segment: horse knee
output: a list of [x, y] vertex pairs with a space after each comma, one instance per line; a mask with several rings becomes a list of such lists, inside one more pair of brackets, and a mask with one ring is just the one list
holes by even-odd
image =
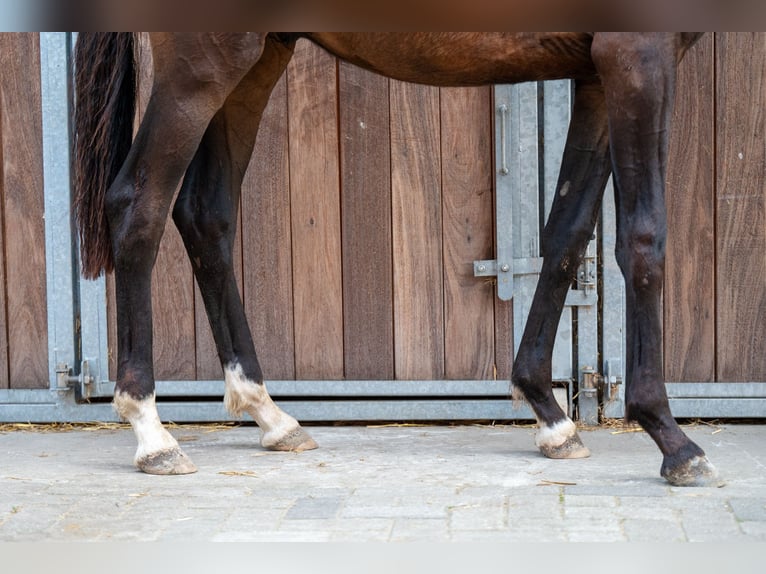
[[158, 248], [164, 227], [164, 218], [157, 217], [157, 212], [151, 204], [151, 200], [145, 200], [141, 191], [142, 175], [138, 173], [134, 184], [126, 184], [118, 180], [113, 183], [105, 196], [104, 204], [109, 224], [115, 265], [119, 267], [125, 264], [141, 265], [154, 261], [154, 254]]
[[659, 292], [663, 286], [665, 257], [665, 235], [659, 232], [648, 231], [630, 233], [627, 237], [619, 241], [615, 252], [617, 261], [622, 271], [627, 286], [638, 292], [647, 291], [654, 291]]
[[187, 246], [194, 249], [201, 245], [217, 244], [229, 237], [233, 230], [233, 218], [230, 210], [223, 205], [219, 205], [214, 208], [207, 208], [199, 203], [198, 198], [193, 194], [182, 194], [177, 199], [172, 212], [173, 221]]

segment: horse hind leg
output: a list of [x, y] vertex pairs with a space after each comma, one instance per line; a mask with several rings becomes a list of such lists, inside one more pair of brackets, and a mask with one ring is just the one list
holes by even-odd
[[606, 90], [617, 209], [617, 238], [616, 257], [625, 279], [626, 295], [626, 417], [639, 423], [657, 444], [664, 456], [660, 474], [673, 485], [719, 485], [717, 472], [701, 448], [688, 438], [675, 421], [670, 410], [663, 377], [661, 297], [664, 278], [666, 219], [664, 190], [669, 131], [674, 95], [676, 68], [680, 53], [685, 47], [672, 35], [655, 34], [624, 36], [598, 34], [594, 40], [592, 53]]
[[567, 293], [574, 278], [594, 229], [606, 181], [609, 175], [609, 150], [606, 113], [603, 92], [597, 83], [577, 82], [575, 89], [574, 107], [557, 185], [557, 190], [542, 239], [543, 265], [512, 373], [514, 392], [522, 394], [535, 413], [540, 427], [535, 442], [543, 454], [550, 458], [581, 458], [589, 456], [589, 451], [580, 440], [574, 423], [560, 408], [552, 393], [552, 354], [557, 330]]
[[[139, 469], [149, 474], [185, 474], [197, 470], [160, 422], [155, 403], [152, 340], [151, 281], [152, 270], [174, 191], [196, 150], [208, 124], [227, 96], [257, 59], [262, 49], [263, 37], [242, 35], [238, 41], [224, 47], [215, 39], [199, 35], [193, 43], [189, 37], [168, 34], [152, 38], [155, 73], [154, 89], [138, 132], [125, 162], [105, 199], [114, 257], [118, 337], [118, 364], [114, 406], [119, 415], [131, 424], [138, 441], [135, 462]], [[188, 62], [201, 62], [201, 67], [190, 73]]]
[[266, 389], [235, 278], [233, 255], [237, 216], [241, 186], [252, 152], [259, 123], [270, 94], [291, 56], [293, 48], [268, 39], [262, 57], [235, 89], [210, 123], [194, 158], [188, 169], [173, 211], [173, 217], [185, 244], [205, 306], [224, 373], [225, 387], [225, 406], [236, 417], [246, 412], [252, 416], [263, 432], [261, 444], [268, 449], [299, 451], [317, 448], [316, 444], [296, 420], [274, 404]]

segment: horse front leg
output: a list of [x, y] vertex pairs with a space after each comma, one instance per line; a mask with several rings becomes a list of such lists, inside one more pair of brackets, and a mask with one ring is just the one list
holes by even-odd
[[603, 93], [598, 83], [576, 82], [574, 106], [553, 205], [542, 237], [543, 265], [512, 373], [514, 391], [521, 394], [535, 412], [539, 426], [535, 442], [543, 454], [551, 458], [579, 458], [589, 456], [589, 451], [580, 440], [573, 422], [560, 408], [552, 393], [552, 356], [556, 333], [569, 288], [573, 281], [595, 227], [604, 188], [609, 175], [607, 120]]
[[[105, 198], [114, 258], [118, 337], [118, 362], [114, 406], [119, 415], [131, 424], [138, 442], [135, 463], [140, 470], [152, 474], [184, 474], [196, 471], [195, 467], [161, 423], [156, 409], [152, 341], [151, 275], [174, 190], [195, 152], [210, 120], [261, 52], [263, 39], [256, 36], [246, 36], [231, 52], [221, 49], [215, 39], [203, 35], [185, 36], [169, 34], [152, 36], [155, 73], [154, 89], [138, 132], [126, 160]], [[201, 66], [192, 75], [186, 66], [194, 61]]]
[[316, 443], [294, 418], [284, 412], [273, 402], [266, 389], [235, 278], [233, 252], [241, 185], [251, 157], [260, 120], [272, 89], [286, 66], [293, 48], [268, 39], [262, 57], [236, 88], [210, 123], [194, 158], [188, 169], [173, 212], [173, 217], [185, 244], [205, 306], [224, 374], [225, 388], [225, 406], [235, 416], [249, 413], [262, 430], [261, 446], [274, 450], [301, 451], [316, 448]]
[[662, 350], [662, 292], [664, 277], [666, 231], [665, 180], [668, 142], [674, 97], [677, 64], [685, 48], [678, 36], [670, 34], [647, 34], [619, 35], [601, 34], [596, 36], [592, 48], [593, 57], [604, 83], [607, 102], [617, 210], [617, 236], [616, 257], [625, 279], [626, 295], [626, 417], [639, 423], [657, 444], [664, 456], [660, 474], [673, 485], [707, 485], [718, 483], [717, 473], [701, 448], [687, 437], [675, 421], [670, 410], [664, 382]]

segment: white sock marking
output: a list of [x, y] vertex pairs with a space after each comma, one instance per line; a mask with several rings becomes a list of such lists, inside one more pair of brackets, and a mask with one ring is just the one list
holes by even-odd
[[114, 398], [113, 405], [118, 415], [123, 419], [128, 421], [132, 427], [138, 442], [138, 446], [135, 457], [135, 461], [139, 461], [145, 457], [163, 451], [179, 447], [174, 437], [162, 426], [156, 407], [155, 394], [141, 400], [135, 399], [124, 393], [116, 392]]
[[544, 446], [555, 447], [559, 446], [576, 433], [576, 427], [572, 420], [567, 417], [551, 426], [541, 425], [536, 435], [535, 442], [538, 447]]
[[278, 439], [300, 426], [297, 420], [284, 412], [275, 404], [269, 395], [264, 384], [259, 384], [247, 378], [240, 364], [236, 363], [228, 365], [224, 368], [225, 390], [224, 405], [233, 416], [241, 416], [242, 412], [248, 412], [259, 426], [265, 435], [270, 435]]

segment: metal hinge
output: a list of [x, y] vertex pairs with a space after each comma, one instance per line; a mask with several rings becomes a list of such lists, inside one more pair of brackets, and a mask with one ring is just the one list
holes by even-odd
[[81, 363], [80, 375], [72, 375], [72, 369], [67, 363], [60, 363], [56, 365], [57, 383], [57, 389], [60, 391], [66, 391], [73, 390], [76, 402], [85, 402], [89, 401], [91, 395], [95, 380], [91, 373], [90, 364], [89, 360], [83, 360]]
[[584, 425], [591, 426], [597, 426], [599, 421], [598, 402], [598, 391], [603, 378], [594, 368], [587, 366], [581, 369], [581, 377], [578, 392], [578, 403], [579, 419]]
[[[520, 258], [514, 259], [509, 263], [500, 263], [496, 260], [474, 260], [474, 277], [498, 277], [498, 297], [502, 300], [510, 300], [513, 296], [513, 277], [524, 275], [539, 274], [542, 268], [543, 258], [537, 257], [533, 258]], [[595, 271], [595, 255], [586, 254], [578, 274], [578, 285], [582, 288], [572, 289], [568, 292], [565, 305], [573, 307], [595, 305], [598, 299], [596, 290]]]

